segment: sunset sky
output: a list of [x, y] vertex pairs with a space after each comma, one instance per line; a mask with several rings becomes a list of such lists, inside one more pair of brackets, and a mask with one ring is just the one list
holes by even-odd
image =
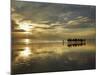
[[[18, 33], [18, 31], [26, 31], [29, 29], [32, 34], [32, 36], [34, 39], [55, 40], [60, 40], [69, 38], [74, 37], [81, 37], [85, 38], [86, 37], [91, 38], [95, 38], [95, 26], [96, 28], [95, 21], [95, 6], [82, 6], [78, 5], [64, 4], [58, 5], [60, 4], [48, 3], [26, 2], [16, 1], [16, 3], [15, 5], [11, 4], [13, 5], [12, 10], [12, 20], [18, 25], [14, 25], [14, 30], [17, 31], [13, 34], [18, 35], [19, 33], [19, 38], [21, 33], [22, 32]], [[24, 29], [27, 28], [26, 30]], [[24, 36], [23, 34], [22, 36]]]

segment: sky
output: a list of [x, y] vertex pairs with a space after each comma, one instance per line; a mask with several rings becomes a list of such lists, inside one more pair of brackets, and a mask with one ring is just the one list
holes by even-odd
[[[85, 5], [81, 5], [63, 4], [48, 3], [36, 2], [30, 2], [20, 1], [16, 1], [16, 3], [15, 5], [13, 1], [12, 4], [12, 20], [14, 24], [11, 26], [15, 27], [12, 29], [17, 32], [13, 33], [16, 35], [19, 35], [19, 37], [23, 37], [24, 35], [21, 34], [21, 30], [22, 31], [25, 31], [25, 28], [29, 28], [31, 33], [32, 33], [31, 37], [36, 40], [36, 39], [45, 40], [61, 40], [69, 38], [87, 38], [95, 38], [96, 31], [95, 33], [96, 24], [95, 21], [96, 17], [95, 13], [96, 7], [94, 6]], [[18, 33], [19, 31], [20, 33]], [[24, 28], [21, 28], [22, 27]]]

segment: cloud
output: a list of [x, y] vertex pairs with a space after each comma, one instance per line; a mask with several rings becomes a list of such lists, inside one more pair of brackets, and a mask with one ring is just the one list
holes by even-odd
[[[85, 28], [90, 27], [88, 28], [94, 27], [95, 29], [95, 22], [91, 19], [87, 17], [81, 16], [79, 16], [73, 19], [68, 21], [65, 27], [70, 28]], [[94, 24], [94, 25], [93, 26], [93, 24]]]
[[93, 14], [93, 15], [90, 15], [90, 13], [92, 14], [93, 11], [95, 13], [94, 9], [96, 9], [92, 6], [87, 6], [73, 5], [60, 4], [62, 5], [58, 4], [51, 3], [53, 4], [49, 3], [44, 3], [34, 2], [30, 2], [16, 1], [16, 13], [20, 14], [21, 15], [25, 17], [21, 20], [23, 21], [24, 20], [32, 20], [34, 22], [38, 22], [36, 23], [43, 21], [49, 21], [49, 23], [53, 23], [58, 22], [58, 21], [62, 23], [68, 21], [70, 19], [72, 19], [80, 15], [87, 17], [91, 17], [96, 15]]
[[[23, 23], [27, 23], [29, 25], [33, 26], [32, 32], [32, 36], [30, 37], [33, 37], [35, 39], [46, 39], [50, 40], [57, 39], [65, 39], [71, 37], [85, 37], [89, 36], [90, 37], [94, 37], [95, 33], [95, 6], [85, 6], [65, 4], [61, 4], [47, 3], [31, 2], [26, 2], [20, 1], [22, 2], [16, 1], [16, 8], [13, 8], [12, 6], [12, 11], [13, 11], [12, 15], [12, 19], [19, 25]], [[18, 34], [22, 37], [26, 36], [25, 35], [21, 33], [22, 34]], [[16, 35], [18, 35], [17, 33]]]

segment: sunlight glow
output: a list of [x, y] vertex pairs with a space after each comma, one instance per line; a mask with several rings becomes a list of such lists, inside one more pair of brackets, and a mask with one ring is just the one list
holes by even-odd
[[30, 43], [30, 39], [25, 39], [25, 43], [28, 44]]
[[22, 50], [20, 53], [21, 58], [22, 57], [28, 57], [32, 54], [30, 49], [28, 48], [30, 47], [26, 47], [23, 52]]
[[29, 31], [34, 27], [28, 23], [20, 23], [19, 28], [26, 31]]

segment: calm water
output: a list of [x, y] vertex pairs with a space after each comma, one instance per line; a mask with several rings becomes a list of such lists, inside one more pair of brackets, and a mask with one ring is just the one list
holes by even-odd
[[[18, 40], [13, 42], [12, 45], [12, 72], [15, 73], [28, 73], [45, 72], [61, 71], [78, 70], [91, 69], [95, 69], [95, 43], [92, 39], [92, 41], [88, 40], [87, 44], [84, 46], [71, 47], [67, 47], [67, 42], [64, 46], [61, 41], [52, 42], [34, 41], [22, 39], [23, 40], [18, 41]], [[28, 43], [25, 43], [26, 42]]]

